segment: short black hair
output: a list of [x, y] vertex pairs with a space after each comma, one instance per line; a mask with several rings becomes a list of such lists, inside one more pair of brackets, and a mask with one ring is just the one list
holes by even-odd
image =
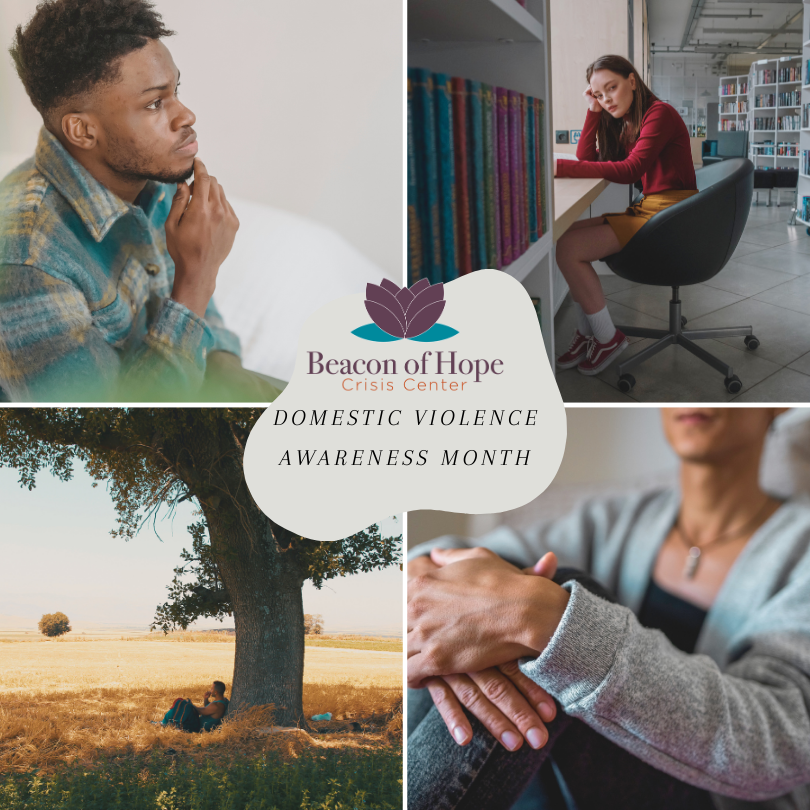
[[89, 91], [99, 83], [111, 84], [119, 79], [118, 59], [145, 46], [150, 41], [175, 34], [164, 27], [161, 16], [148, 0], [42, 0], [25, 28], [18, 25], [14, 43], [10, 49], [18, 74], [33, 104], [46, 120], [50, 111], [66, 101]]
[[224, 697], [226, 689], [226, 687], [224, 683], [220, 681], [215, 680], [212, 685], [214, 686], [218, 693]]

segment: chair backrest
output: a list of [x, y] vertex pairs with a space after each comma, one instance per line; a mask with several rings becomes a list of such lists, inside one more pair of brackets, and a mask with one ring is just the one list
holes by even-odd
[[719, 273], [728, 261], [738, 244], [747, 220], [753, 195], [753, 164], [747, 159], [735, 158], [710, 165], [696, 172], [699, 193], [668, 208], [652, 217], [632, 238], [622, 250], [604, 260], [617, 275], [639, 283], [662, 286], [679, 286], [704, 282]]
[[745, 157], [747, 152], [748, 136], [747, 131], [735, 131], [731, 132], [719, 132], [717, 136], [718, 145], [717, 154], [726, 157]]

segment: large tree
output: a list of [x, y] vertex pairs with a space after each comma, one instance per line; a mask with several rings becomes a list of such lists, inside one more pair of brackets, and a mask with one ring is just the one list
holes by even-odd
[[[387, 567], [400, 561], [401, 538], [382, 538], [376, 526], [339, 542], [317, 542], [291, 533], [267, 518], [252, 500], [243, 476], [243, 451], [250, 431], [262, 409], [140, 408], [33, 409], [11, 408], [0, 410], [0, 465], [18, 469], [22, 486], [33, 489], [38, 472], [48, 469], [61, 480], [71, 479], [74, 462], [81, 462], [92, 477], [107, 484], [119, 517], [111, 535], [128, 540], [163, 507], [173, 508], [179, 502], [192, 498], [199, 505], [200, 521], [191, 526], [192, 550], [183, 552], [184, 564], [177, 568], [168, 603], [158, 607], [155, 623], [162, 628], [185, 627], [198, 616], [233, 615], [236, 635], [232, 706], [236, 708], [274, 703], [276, 722], [283, 725], [305, 724], [302, 707], [304, 644], [303, 583], [309, 578], [317, 587], [330, 578]], [[312, 493], [313, 508], [317, 508], [317, 492]], [[188, 583], [189, 568], [196, 580]]]

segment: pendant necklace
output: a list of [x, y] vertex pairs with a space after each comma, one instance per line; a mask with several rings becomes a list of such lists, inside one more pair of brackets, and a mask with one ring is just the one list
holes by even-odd
[[709, 547], [741, 536], [759, 519], [769, 506], [770, 499], [767, 495], [765, 501], [755, 515], [740, 528], [732, 532], [726, 532], [699, 546], [687, 535], [681, 523], [681, 517], [679, 513], [675, 526], [676, 531], [689, 550], [683, 573], [684, 577], [691, 580], [696, 575], [703, 552]]

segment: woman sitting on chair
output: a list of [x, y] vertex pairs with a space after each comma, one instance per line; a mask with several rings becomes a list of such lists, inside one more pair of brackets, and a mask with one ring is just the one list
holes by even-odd
[[628, 345], [627, 337], [613, 324], [599, 279], [590, 262], [618, 253], [653, 215], [698, 193], [688, 130], [674, 107], [657, 98], [645, 84], [631, 63], [621, 56], [609, 55], [598, 59], [586, 69], [588, 83], [584, 94], [589, 106], [577, 149], [577, 160], [555, 160], [555, 177], [603, 178], [615, 183], [632, 184], [641, 180], [644, 193], [643, 199], [621, 213], [609, 214], [576, 222], [558, 241], [556, 251], [557, 263], [569, 287], [577, 317], [577, 327], [567, 351], [556, 360], [559, 369], [577, 368], [585, 375], [596, 375], [613, 362]]
[[219, 726], [229, 707], [229, 702], [225, 695], [226, 688], [224, 683], [220, 681], [214, 681], [209, 690], [205, 692], [203, 706], [197, 707], [188, 699], [177, 698], [174, 703], [161, 722], [163, 726], [172, 725], [184, 731], [193, 732], [211, 731]]

